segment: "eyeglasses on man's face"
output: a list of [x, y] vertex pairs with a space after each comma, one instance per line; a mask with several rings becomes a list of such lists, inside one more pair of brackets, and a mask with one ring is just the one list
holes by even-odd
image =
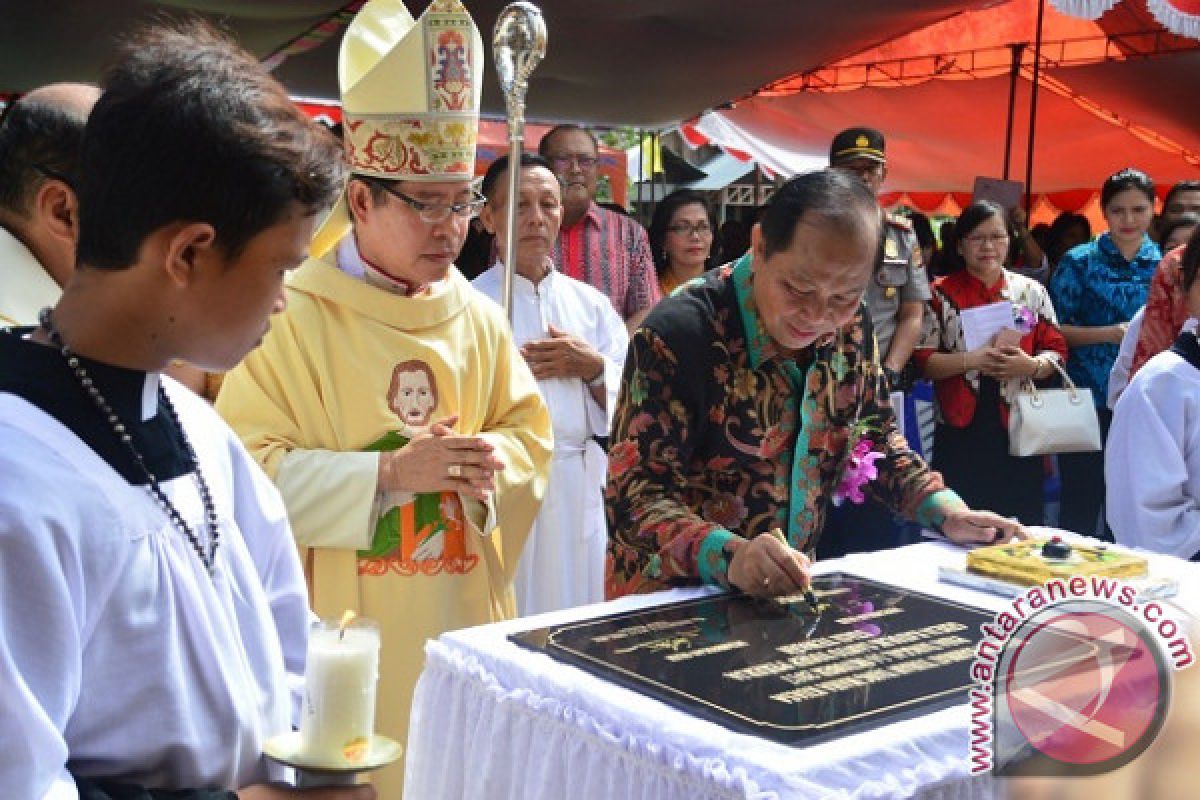
[[577, 164], [580, 169], [587, 170], [594, 168], [598, 162], [598, 158], [594, 156], [582, 154], [565, 154], [550, 157], [551, 164], [558, 170], [565, 170], [571, 167], [572, 164]]
[[974, 247], [980, 247], [987, 243], [997, 247], [1004, 246], [1008, 243], [1010, 238], [1007, 233], [994, 233], [992, 234], [974, 234], [964, 237], [964, 241]]
[[473, 218], [486, 202], [486, 198], [477, 193], [473, 193], [472, 200], [450, 204], [435, 204], [415, 199], [402, 192], [391, 183], [380, 179], [360, 177], [369, 184], [379, 187], [390, 195], [402, 201], [418, 214], [419, 218], [428, 225], [442, 222], [452, 214], [461, 218]]
[[674, 223], [667, 227], [667, 231], [672, 234], [689, 237], [693, 235], [702, 236], [711, 234], [712, 230], [710, 225], [706, 222], [689, 223], [685, 222]]

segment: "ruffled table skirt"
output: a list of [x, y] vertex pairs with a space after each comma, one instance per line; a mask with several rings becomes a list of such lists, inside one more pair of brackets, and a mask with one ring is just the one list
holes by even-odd
[[[410, 800], [684, 800], [807, 798], [921, 798], [925, 800], [987, 800], [1004, 795], [997, 780], [969, 775], [968, 738], [969, 710], [965, 704], [809, 746], [790, 747], [732, 731], [507, 641], [508, 633], [698, 596], [705, 588], [671, 591], [449, 633], [426, 645], [427, 664], [416, 689], [408, 746], [405, 797]], [[884, 553], [854, 555], [819, 565], [818, 572], [846, 571], [992, 609], [1004, 607], [1005, 599], [937, 582], [937, 564], [963, 561], [963, 551], [945, 544], [927, 542]]]

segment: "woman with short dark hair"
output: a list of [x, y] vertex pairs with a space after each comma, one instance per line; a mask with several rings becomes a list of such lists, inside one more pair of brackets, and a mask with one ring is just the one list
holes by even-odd
[[[933, 327], [925, 342], [914, 351], [914, 358], [929, 379], [934, 380], [938, 411], [932, 465], [943, 474], [948, 485], [973, 507], [985, 507], [1030, 525], [1043, 523], [1042, 458], [1009, 456], [1008, 416], [1010, 404], [1025, 381], [1051, 378], [1067, 356], [1067, 347], [1045, 288], [1037, 281], [1005, 267], [1013, 239], [1002, 207], [983, 200], [968, 207], [957, 220], [955, 249], [949, 253], [951, 273], [933, 282], [931, 304]], [[974, 349], [967, 350], [962, 311], [1006, 300], [1013, 306], [1013, 329]]]
[[712, 221], [703, 196], [692, 190], [681, 189], [673, 192], [657, 205], [648, 233], [656, 271], [663, 297], [670, 294], [675, 288], [700, 275], [708, 269], [714, 238]]

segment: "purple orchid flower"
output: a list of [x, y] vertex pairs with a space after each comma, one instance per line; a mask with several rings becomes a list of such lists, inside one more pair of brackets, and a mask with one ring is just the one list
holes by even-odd
[[1016, 328], [1022, 335], [1026, 335], [1033, 331], [1037, 321], [1036, 316], [1032, 310], [1026, 306], [1013, 304], [1013, 317]]
[[834, 492], [832, 500], [835, 506], [839, 506], [847, 499], [856, 504], [862, 504], [866, 499], [862, 491], [864, 485], [878, 476], [878, 469], [874, 463], [885, 455], [881, 452], [872, 450], [872, 441], [863, 437], [856, 444], [850, 455], [842, 477]]

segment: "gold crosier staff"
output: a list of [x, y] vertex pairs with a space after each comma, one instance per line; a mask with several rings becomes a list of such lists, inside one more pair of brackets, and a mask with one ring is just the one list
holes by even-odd
[[523, 148], [525, 99], [529, 77], [545, 55], [547, 38], [546, 26], [540, 10], [532, 3], [521, 0], [505, 7], [498, 16], [493, 34], [493, 55], [499, 83], [505, 97], [509, 138], [509, 166], [507, 172], [507, 210], [504, 221], [506, 234], [504, 256], [504, 278], [502, 292], [502, 304], [511, 326], [512, 322], [512, 297], [516, 242], [515, 229], [520, 160]]

